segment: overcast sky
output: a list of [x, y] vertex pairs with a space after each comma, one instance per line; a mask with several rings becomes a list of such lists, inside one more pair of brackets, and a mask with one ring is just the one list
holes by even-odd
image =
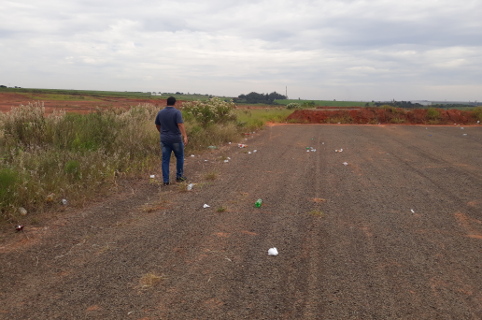
[[482, 0], [265, 0], [177, 0], [2, 0], [0, 8], [0, 85], [34, 88], [131, 91], [180, 92], [236, 96], [254, 91], [260, 93], [288, 93], [289, 98], [341, 100], [441, 100], [482, 101]]

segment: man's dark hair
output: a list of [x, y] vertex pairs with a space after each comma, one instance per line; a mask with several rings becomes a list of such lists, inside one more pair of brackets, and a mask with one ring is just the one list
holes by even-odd
[[167, 100], [167, 105], [170, 106], [174, 106], [176, 102], [176, 98], [171, 96], [171, 98], [170, 96]]

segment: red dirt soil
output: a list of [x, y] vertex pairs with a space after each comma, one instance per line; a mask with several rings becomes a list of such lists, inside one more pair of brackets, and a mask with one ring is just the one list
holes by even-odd
[[407, 110], [403, 109], [365, 108], [358, 108], [342, 109], [334, 110], [332, 107], [331, 110], [297, 110], [287, 118], [290, 122], [305, 123], [340, 123], [363, 124], [457, 124], [477, 124], [477, 120], [476, 115], [472, 112], [453, 109], [449, 110], [437, 109], [437, 114], [430, 114], [428, 109], [419, 109]]
[[29, 103], [38, 102], [42, 102], [45, 108], [45, 113], [50, 113], [54, 110], [63, 110], [67, 112], [84, 113], [93, 111], [99, 108], [103, 109], [114, 108], [126, 108], [140, 104], [149, 103], [156, 105], [157, 104], [162, 106], [166, 104], [166, 99], [137, 99], [114, 97], [107, 97], [97, 98], [102, 101], [94, 101], [82, 100], [78, 101], [64, 100], [29, 100], [23, 95], [15, 93], [0, 93], [0, 112], [9, 112], [13, 107], [17, 107], [21, 105], [25, 105]]

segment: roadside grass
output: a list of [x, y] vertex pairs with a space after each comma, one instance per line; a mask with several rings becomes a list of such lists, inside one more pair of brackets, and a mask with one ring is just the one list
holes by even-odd
[[[9, 112], [0, 114], [0, 222], [18, 223], [22, 218], [19, 214], [19, 207], [26, 208], [30, 220], [35, 214], [57, 209], [63, 205], [61, 200], [66, 199], [69, 205], [79, 206], [114, 190], [118, 179], [144, 177], [155, 168], [159, 167], [160, 158], [159, 135], [154, 125], [154, 120], [159, 108], [151, 104], [142, 104], [126, 109], [102, 109], [86, 114], [75, 114], [63, 112], [46, 113], [42, 102], [34, 102], [14, 108]], [[243, 133], [262, 128], [266, 121], [283, 121], [290, 112], [276, 109], [243, 111], [237, 110], [233, 104], [219, 99], [203, 100], [201, 107], [197, 102], [187, 107], [181, 106], [190, 142], [186, 147], [186, 154], [207, 152], [207, 146], [235, 143], [242, 139]], [[206, 180], [216, 180], [218, 175], [215, 171], [204, 176]]]
[[18, 217], [17, 208], [24, 207], [29, 212], [41, 212], [55, 204], [60, 205], [62, 199], [67, 199], [69, 204], [80, 204], [107, 191], [114, 186], [119, 177], [145, 173], [159, 162], [158, 134], [153, 124], [153, 119], [157, 111], [155, 107], [150, 105], [140, 105], [127, 110], [110, 110], [94, 112], [86, 115], [68, 114], [60, 112], [46, 115], [43, 105], [37, 102], [15, 108], [10, 113], [0, 114], [0, 209], [1, 220], [16, 222]]
[[252, 131], [257, 130], [261, 128], [267, 123], [272, 122], [276, 123], [287, 122], [286, 118], [294, 111], [284, 108], [277, 108], [269, 107], [271, 108], [255, 109], [243, 109], [245, 108], [236, 109], [236, 113], [238, 121], [238, 125], [244, 128], [248, 131]]

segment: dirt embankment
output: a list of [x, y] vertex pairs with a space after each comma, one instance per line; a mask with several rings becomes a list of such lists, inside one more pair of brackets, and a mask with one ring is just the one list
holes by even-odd
[[455, 124], [460, 124], [467, 125], [480, 123], [480, 116], [474, 112], [470, 111], [464, 111], [453, 109], [449, 110], [441, 109], [416, 109], [378, 108], [351, 108], [349, 109], [341, 108], [337, 110], [297, 110], [288, 117], [288, 121], [302, 123], [334, 123], [357, 124]]
[[[231, 145], [211, 153], [186, 159], [186, 174], [194, 185], [192, 192], [181, 191], [179, 185], [161, 186], [148, 179], [120, 187], [116, 195], [80, 210], [68, 209], [53, 222], [44, 225], [28, 226], [20, 234], [12, 231], [10, 240], [0, 244], [0, 319], [133, 319], [137, 320], [176, 319], [482, 319], [482, 157], [482, 127], [472, 127], [372, 126], [285, 125], [270, 127], [246, 140], [248, 147], [241, 149]], [[279, 256], [268, 256], [268, 249], [277, 247]], [[257, 198], [264, 199], [260, 209], [253, 206]]]

